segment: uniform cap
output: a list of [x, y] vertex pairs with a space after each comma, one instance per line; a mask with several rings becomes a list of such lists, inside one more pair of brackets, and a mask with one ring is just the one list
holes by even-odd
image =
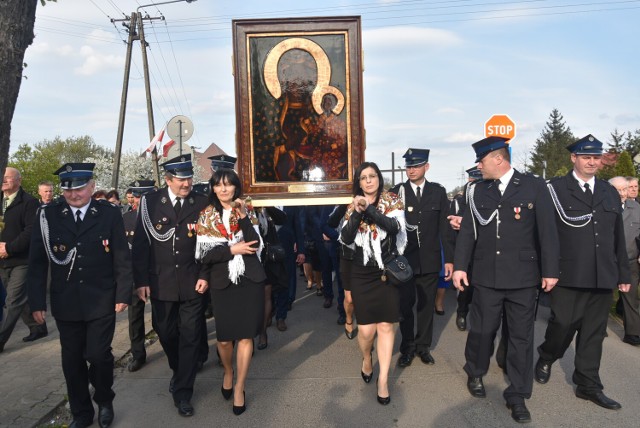
[[577, 155], [603, 155], [603, 143], [590, 134], [567, 146], [567, 150]]
[[474, 180], [480, 179], [482, 178], [482, 174], [480, 170], [477, 167], [477, 165], [466, 170], [467, 173], [469, 177], [470, 178]]
[[405, 160], [405, 167], [417, 166], [428, 162], [430, 150], [429, 149], [425, 149], [409, 148], [403, 156]]
[[193, 177], [193, 167], [191, 159], [191, 154], [187, 154], [178, 156], [167, 161], [159, 166], [162, 166], [165, 172], [179, 178], [189, 178]]
[[155, 181], [147, 179], [139, 179], [129, 185], [131, 191], [134, 196], [139, 197], [144, 194], [148, 193], [150, 191], [154, 190], [155, 186]]
[[510, 141], [506, 138], [497, 136], [492, 136], [481, 140], [471, 145], [476, 153], [476, 158], [475, 162], [480, 162], [485, 156], [493, 151], [503, 148], [508, 147], [507, 141]]
[[236, 158], [228, 155], [215, 155], [207, 158], [211, 160], [211, 167], [212, 171], [216, 171], [218, 169], [223, 168], [234, 169], [235, 164], [237, 160]]
[[60, 182], [60, 187], [65, 190], [70, 190], [82, 188], [93, 178], [93, 170], [95, 166], [95, 163], [66, 163], [53, 173], [54, 175], [58, 175]]

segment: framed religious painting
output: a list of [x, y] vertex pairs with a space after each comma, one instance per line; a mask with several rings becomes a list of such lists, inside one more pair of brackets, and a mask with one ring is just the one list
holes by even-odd
[[245, 195], [251, 196], [255, 205], [296, 205], [337, 204], [350, 202], [354, 169], [363, 162], [365, 149], [362, 98], [362, 58], [360, 17], [323, 17], [249, 20], [233, 20], [233, 29], [238, 169]]

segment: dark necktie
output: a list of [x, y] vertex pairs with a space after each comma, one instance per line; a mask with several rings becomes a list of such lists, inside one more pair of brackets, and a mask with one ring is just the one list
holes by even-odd
[[420, 203], [421, 199], [421, 190], [420, 186], [418, 186], [416, 191], [416, 195], [418, 203]]
[[587, 183], [584, 184], [585, 193], [590, 201], [591, 201], [593, 197], [593, 193], [591, 189], [589, 184]]
[[76, 212], [76, 225], [77, 229], [79, 229], [82, 223], [81, 212], [82, 211], [78, 209]]
[[179, 214], [181, 210], [181, 198], [177, 197], [176, 200], [174, 207], [174, 209], [177, 217]]

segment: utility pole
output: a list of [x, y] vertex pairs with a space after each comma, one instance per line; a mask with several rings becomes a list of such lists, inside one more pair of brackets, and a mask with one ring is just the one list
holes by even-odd
[[[190, 3], [196, 0], [171, 0], [169, 1], [140, 5], [135, 12], [125, 19], [111, 19], [111, 23], [120, 22], [127, 28], [129, 35], [127, 43], [127, 50], [122, 92], [118, 129], [112, 178], [112, 188], [117, 189], [119, 178], [119, 174], [126, 110], [133, 41], [140, 40], [142, 56], [148, 118], [149, 136], [149, 141], [153, 140], [155, 133], [155, 129], [151, 94], [149, 72], [146, 48], [148, 45], [145, 40], [144, 33], [144, 21], [161, 20], [165, 20], [164, 16], [156, 17], [149, 17], [148, 15], [143, 18], [140, 9], [145, 7], [162, 5], [166, 4], [184, 2]], [[154, 147], [152, 153], [153, 175], [157, 185], [160, 186], [160, 177], [159, 173], [157, 149]]]

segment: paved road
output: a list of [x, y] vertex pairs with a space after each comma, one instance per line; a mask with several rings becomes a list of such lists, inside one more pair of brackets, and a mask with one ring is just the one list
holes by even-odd
[[[417, 360], [408, 368], [400, 369], [395, 364], [399, 354], [395, 352], [390, 380], [391, 404], [383, 407], [377, 403], [375, 383], [365, 384], [360, 377], [361, 358], [355, 341], [348, 341], [337, 321], [336, 304], [330, 309], [322, 308], [322, 299], [302, 291], [287, 320], [289, 331], [279, 332], [273, 326], [269, 330], [269, 348], [255, 352], [246, 389], [247, 411], [241, 416], [232, 415], [232, 403], [223, 399], [220, 393], [223, 370], [214, 364], [215, 322], [210, 319], [209, 326], [212, 357], [197, 377], [192, 403], [196, 412], [190, 419], [178, 416], [168, 389], [171, 373], [158, 341], [148, 348], [148, 364], [136, 374], [116, 368], [115, 427], [176, 427], [181, 426], [278, 427], [516, 427], [503, 403], [502, 392], [506, 385], [502, 371], [493, 364], [485, 379], [487, 399], [473, 399], [466, 390], [466, 376], [462, 369], [466, 334], [455, 329], [455, 294], [451, 289], [447, 294], [446, 316], [436, 316], [434, 355], [437, 364], [428, 367]], [[640, 366], [640, 350], [621, 342], [622, 327], [612, 318], [605, 343], [601, 374], [607, 395], [622, 402], [623, 410], [610, 411], [574, 397], [571, 379], [573, 364], [573, 348], [554, 366], [551, 379], [547, 385], [534, 384], [533, 397], [527, 404], [532, 413], [534, 427], [638, 427], [637, 407], [640, 402], [639, 376], [633, 374]], [[19, 340], [27, 331], [17, 331], [0, 357], [2, 371], [0, 375], [0, 426], [31, 427], [63, 400], [65, 389], [61, 372], [57, 331], [33, 345], [25, 345]], [[117, 358], [127, 350], [126, 318], [120, 317], [113, 349]], [[542, 341], [549, 310], [541, 306], [536, 327], [536, 345]], [[378, 370], [374, 354], [374, 372]]]

